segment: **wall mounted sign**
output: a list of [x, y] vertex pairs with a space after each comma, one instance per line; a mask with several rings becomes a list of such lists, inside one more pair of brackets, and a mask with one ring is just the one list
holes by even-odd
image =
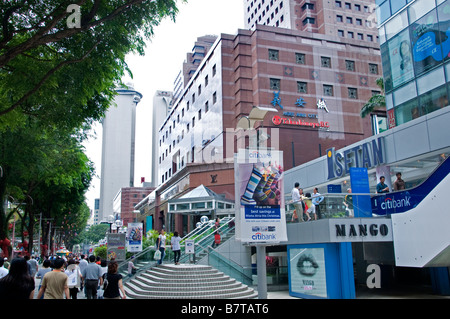
[[384, 137], [380, 137], [374, 140], [356, 146], [352, 148], [337, 152], [334, 147], [327, 150], [328, 180], [333, 178], [342, 176], [349, 173], [351, 167], [361, 167], [370, 168], [385, 163], [384, 150]]
[[272, 121], [273, 125], [283, 125], [281, 124], [288, 125], [303, 126], [315, 128], [329, 128], [329, 122], [319, 121], [321, 122], [308, 122], [301, 119], [295, 119], [287, 118], [276, 115], [277, 116], [273, 116]]

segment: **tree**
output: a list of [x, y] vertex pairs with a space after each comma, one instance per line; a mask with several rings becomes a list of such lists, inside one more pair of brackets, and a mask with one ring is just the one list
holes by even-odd
[[380, 87], [381, 91], [382, 92], [378, 94], [374, 94], [369, 100], [362, 108], [360, 112], [360, 116], [363, 118], [374, 111], [379, 109], [386, 108], [386, 102], [384, 92], [384, 82], [383, 78], [379, 78], [376, 80], [376, 84]]
[[[0, 132], [0, 162], [3, 168], [3, 175], [0, 181], [0, 198], [4, 198], [8, 194], [21, 203], [25, 203], [23, 207], [24, 212], [21, 216], [22, 228], [28, 232], [29, 236], [33, 238], [35, 224], [38, 220], [38, 214], [42, 213], [44, 218], [53, 218], [55, 226], [62, 226], [70, 211], [79, 214], [84, 202], [84, 195], [90, 184], [94, 171], [93, 165], [84, 153], [80, 142], [76, 134], [68, 134], [68, 132], [54, 129], [43, 129], [36, 120], [30, 119], [23, 129], [16, 131]], [[7, 223], [12, 212], [6, 215], [1, 204], [0, 209], [0, 239], [6, 238], [7, 230]], [[89, 217], [84, 216], [79, 221], [85, 220]], [[31, 246], [27, 249], [31, 252]]]
[[28, 116], [36, 117], [49, 126], [56, 124], [61, 127], [72, 128], [101, 119], [115, 93], [114, 88], [121, 83], [121, 78], [128, 69], [125, 62], [125, 55], [132, 52], [143, 54], [146, 40], [153, 36], [153, 29], [165, 17], [175, 18], [177, 11], [175, 0], [112, 0], [108, 1], [98, 0], [59, 0], [13, 0], [0, 3], [0, 130], [14, 129], [25, 125]]

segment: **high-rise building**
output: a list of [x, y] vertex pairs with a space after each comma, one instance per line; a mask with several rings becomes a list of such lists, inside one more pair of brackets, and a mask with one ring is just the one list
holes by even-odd
[[154, 96], [153, 100], [152, 109], [152, 167], [151, 186], [156, 187], [158, 184], [158, 167], [160, 163], [157, 159], [158, 157], [160, 145], [158, 133], [161, 125], [169, 113], [173, 102], [173, 93], [168, 91], [157, 91]]
[[379, 26], [383, 73], [386, 97], [386, 106], [390, 128], [400, 125], [448, 106], [449, 102], [450, 56], [450, 1], [438, 0], [417, 0], [413, 1], [399, 0], [378, 1], [377, 14], [379, 21]]
[[113, 103], [106, 113], [102, 123], [103, 128], [102, 141], [102, 153], [100, 194], [99, 215], [99, 222], [103, 221], [110, 215], [114, 215], [113, 206], [113, 201], [115, 196], [122, 187], [133, 187], [134, 181], [135, 143], [135, 129], [136, 107], [143, 95], [132, 88], [127, 89], [117, 89], [118, 94]]
[[258, 24], [323, 34], [356, 40], [366, 42], [377, 42], [378, 34], [376, 27], [375, 0], [360, 0], [356, 1], [350, 0], [326, 1], [296, 0], [246, 0], [244, 5], [245, 19], [245, 28], [252, 29]]

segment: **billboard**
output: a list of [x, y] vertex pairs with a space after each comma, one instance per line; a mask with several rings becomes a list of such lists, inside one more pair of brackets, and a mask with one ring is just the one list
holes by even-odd
[[124, 233], [108, 233], [107, 236], [107, 260], [109, 261], [113, 260], [118, 261], [124, 261], [126, 258], [126, 252], [125, 248], [126, 242], [126, 238]]
[[244, 243], [277, 243], [288, 240], [287, 239], [283, 184], [282, 180], [283, 176], [283, 155], [281, 151], [240, 149], [235, 156], [235, 190], [236, 198], [235, 202], [236, 212], [236, 238]]
[[128, 223], [127, 236], [127, 244], [128, 252], [138, 252], [142, 251], [143, 229], [143, 223]]

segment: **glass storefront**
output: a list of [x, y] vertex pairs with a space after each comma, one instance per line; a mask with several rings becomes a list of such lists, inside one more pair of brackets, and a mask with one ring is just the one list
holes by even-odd
[[[382, 57], [383, 73], [386, 94], [392, 97], [395, 116], [395, 125], [399, 125], [442, 108], [449, 104], [448, 98], [449, 94], [447, 84], [450, 78], [450, 66], [448, 62], [450, 58], [450, 0], [431, 1], [417, 0], [406, 6], [406, 1], [377, 1], [377, 10], [380, 20], [380, 37]], [[403, 6], [404, 10], [399, 11]]]

